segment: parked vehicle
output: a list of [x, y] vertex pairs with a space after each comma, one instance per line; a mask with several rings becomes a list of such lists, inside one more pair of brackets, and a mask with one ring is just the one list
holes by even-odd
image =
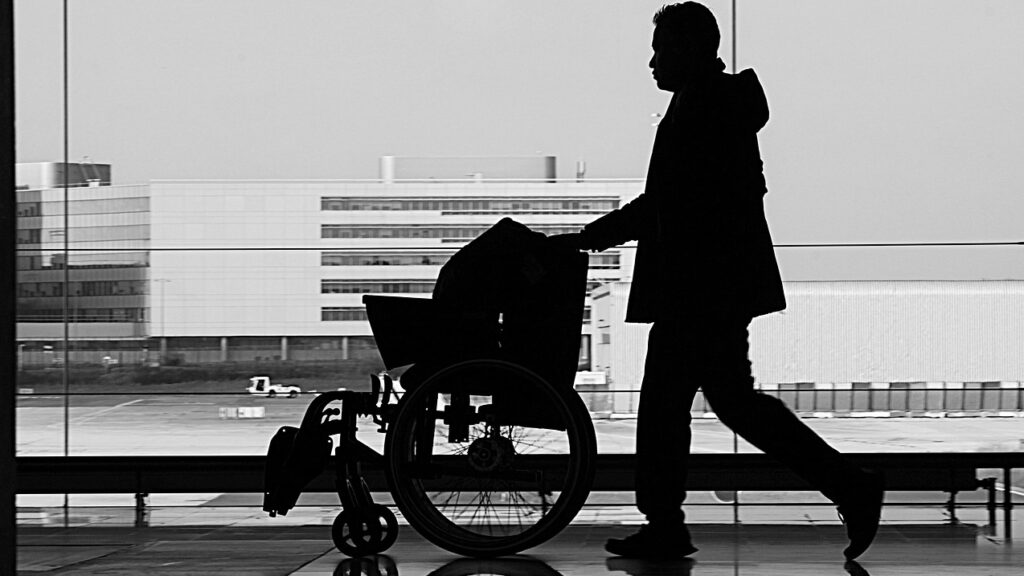
[[249, 379], [251, 385], [246, 389], [250, 394], [257, 395], [262, 395], [269, 398], [273, 398], [279, 395], [284, 395], [290, 398], [294, 398], [301, 394], [301, 390], [298, 386], [278, 384], [271, 383], [270, 376], [254, 376]]

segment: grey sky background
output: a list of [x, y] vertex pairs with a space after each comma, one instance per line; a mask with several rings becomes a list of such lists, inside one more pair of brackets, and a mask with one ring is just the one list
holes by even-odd
[[[607, 0], [444, 0], [430, 1], [262, 0], [71, 0], [70, 49], [70, 159], [113, 163], [115, 182], [130, 183], [166, 178], [374, 178], [379, 155], [557, 155], [561, 177], [571, 177], [577, 159], [586, 159], [589, 177], [644, 177], [653, 133], [651, 114], [662, 111], [670, 96], [655, 88], [648, 69], [652, 14], [663, 2]], [[773, 116], [760, 136], [769, 186], [768, 213], [776, 243], [1024, 241], [1019, 225], [1024, 209], [1020, 183], [1024, 174], [1024, 79], [1024, 3], [1017, 0], [738, 0], [738, 66], [755, 68], [767, 92]], [[18, 161], [48, 161], [62, 158], [60, 0], [16, 0]], [[1024, 248], [779, 250], [787, 279], [896, 278], [1024, 278]], [[722, 57], [731, 66], [731, 1], [708, 1], [722, 28]]]

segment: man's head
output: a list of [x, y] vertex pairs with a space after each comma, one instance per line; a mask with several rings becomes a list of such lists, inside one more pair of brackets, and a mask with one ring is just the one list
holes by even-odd
[[659, 88], [674, 92], [679, 90], [691, 79], [715, 68], [720, 40], [720, 33], [714, 16], [708, 8], [696, 2], [689, 1], [681, 4], [664, 5], [653, 17], [655, 28], [652, 46], [654, 54], [649, 63]]

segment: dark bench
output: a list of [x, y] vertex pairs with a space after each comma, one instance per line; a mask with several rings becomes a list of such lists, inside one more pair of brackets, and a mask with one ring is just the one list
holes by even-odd
[[[259, 493], [263, 491], [264, 456], [76, 456], [72, 457], [17, 457], [16, 488], [19, 494], [74, 493], [135, 493], [140, 506], [144, 506], [144, 495], [152, 493], [198, 493], [202, 492]], [[995, 478], [978, 478], [979, 469], [998, 469], [1004, 472], [1004, 486], [1011, 486], [1011, 470], [1024, 468], [1024, 452], [1001, 452], [997, 453], [856, 453], [847, 455], [859, 465], [885, 471], [889, 491], [938, 491], [950, 494], [948, 508], [955, 519], [957, 493], [988, 489], [988, 507], [991, 524], [995, 525], [997, 504]], [[804, 481], [766, 455], [755, 454], [694, 454], [691, 458], [689, 490], [799, 491], [811, 489]], [[593, 491], [630, 491], [633, 487], [634, 456], [626, 454], [600, 454]], [[333, 459], [327, 470], [306, 487], [306, 492], [335, 492]], [[381, 467], [371, 462], [362, 468], [371, 491], [388, 491]], [[1013, 506], [1011, 491], [1006, 489], [1003, 498], [1004, 526], [1009, 538]], [[554, 473], [564, 467], [558, 456], [533, 456]]]

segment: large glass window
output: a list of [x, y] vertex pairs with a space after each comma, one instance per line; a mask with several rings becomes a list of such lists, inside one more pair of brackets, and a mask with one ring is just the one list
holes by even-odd
[[[69, 3], [69, 35], [62, 36], [63, 1], [17, 0], [18, 180], [17, 184], [18, 454], [25, 455], [259, 454], [277, 427], [297, 424], [313, 390], [368, 388], [368, 375], [384, 368], [360, 301], [364, 293], [429, 297], [440, 268], [457, 249], [507, 215], [544, 234], [571, 233], [642, 193], [656, 124], [672, 97], [656, 89], [649, 76], [651, 15], [663, 2], [528, 1], [517, 7], [489, 2], [284, 2], [265, 0], [171, 1], [99, 0]], [[721, 55], [729, 72], [754, 68], [769, 100], [770, 120], [758, 135], [769, 190], [764, 203], [787, 293], [788, 310], [751, 323], [751, 360], [760, 391], [778, 396], [837, 448], [846, 451], [1019, 450], [1024, 393], [1024, 261], [1019, 244], [1024, 116], [1020, 112], [1023, 4], [1015, 0], [964, 2], [764, 0], [708, 0], [722, 31]], [[585, 394], [603, 452], [632, 452], [647, 326], [624, 323], [638, 246], [631, 242], [590, 256], [580, 368], [589, 368]], [[695, 451], [754, 450], [723, 426], [699, 392], [693, 404]], [[530, 159], [557, 157], [554, 176], [458, 172], [448, 157], [486, 157], [497, 170], [519, 170], [523, 151], [539, 151]], [[246, 390], [255, 375], [302, 387], [300, 397], [267, 399]], [[385, 159], [417, 158], [415, 178], [388, 171]], [[264, 417], [236, 418], [241, 407], [264, 407]], [[705, 255], [682, 250], [653, 257], [684, 260]], [[660, 286], [671, 299], [677, 278]]]

